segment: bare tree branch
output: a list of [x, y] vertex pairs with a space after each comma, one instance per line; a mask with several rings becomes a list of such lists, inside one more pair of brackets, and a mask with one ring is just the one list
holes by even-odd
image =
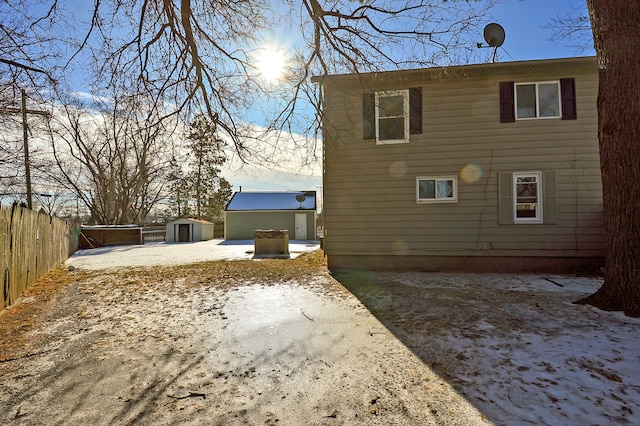
[[[35, 83], [34, 70], [47, 70], [58, 79], [79, 70], [89, 81], [87, 89], [97, 98], [111, 99], [109, 128], [100, 128], [101, 146], [86, 134], [73, 107], [66, 116], [66, 148], [57, 147], [57, 160], [62, 168], [72, 159], [89, 170], [96, 170], [95, 181], [111, 179], [99, 166], [99, 156], [112, 157], [114, 162], [124, 164], [129, 159], [113, 155], [118, 152], [136, 156], [135, 161], [144, 163], [145, 159], [127, 135], [134, 131], [124, 123], [139, 122], [139, 137], [154, 138], [154, 129], [188, 123], [204, 112], [240, 159], [247, 161], [257, 158], [268, 161], [271, 153], [279, 149], [297, 149], [313, 159], [316, 153], [321, 97], [309, 76], [338, 73], [358, 73], [464, 62], [480, 54], [475, 47], [481, 24], [490, 20], [489, 9], [500, 0], [447, 2], [442, 0], [282, 0], [278, 1], [260, 0], [94, 0], [87, 9], [64, 10], [64, 3], [57, 0], [17, 0], [0, 4], [0, 32], [7, 35], [0, 44], [0, 57], [32, 68], [0, 67], [0, 82], [7, 75], [17, 84], [21, 81]], [[274, 26], [290, 26], [289, 64], [278, 84], [265, 83], [256, 69], [256, 54], [275, 33]], [[106, 210], [109, 199], [77, 190], [91, 182], [82, 182], [74, 189], [90, 203], [102, 203]], [[259, 126], [251, 126], [250, 111], [259, 111], [263, 105], [268, 106], [269, 115]], [[294, 141], [295, 147], [279, 145], [285, 132], [307, 135]], [[68, 103], [67, 90], [60, 84], [53, 93], [60, 94], [57, 102]], [[81, 178], [68, 169], [62, 180], [68, 183]], [[126, 187], [128, 175], [123, 168], [119, 185]], [[153, 176], [150, 170], [140, 169], [139, 176]], [[139, 108], [137, 115], [129, 109], [132, 105]], [[270, 136], [256, 132], [261, 126]], [[108, 120], [103, 104], [103, 120]]]
[[578, 10], [563, 17], [558, 16], [551, 19], [550, 23], [545, 28], [551, 30], [550, 40], [556, 43], [562, 43], [574, 49], [577, 54], [593, 53], [594, 48], [591, 24], [589, 16], [580, 14]]

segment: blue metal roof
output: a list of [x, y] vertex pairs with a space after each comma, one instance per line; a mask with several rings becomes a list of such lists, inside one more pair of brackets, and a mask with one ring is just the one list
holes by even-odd
[[297, 192], [236, 192], [227, 206], [226, 211], [247, 211], [270, 210], [316, 210], [316, 191], [299, 191]]

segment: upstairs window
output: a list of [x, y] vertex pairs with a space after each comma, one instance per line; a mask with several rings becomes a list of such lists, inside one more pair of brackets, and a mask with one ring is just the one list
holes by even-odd
[[410, 88], [405, 90], [387, 91], [381, 91], [363, 94], [363, 139], [375, 139], [377, 144], [382, 145], [389, 144], [408, 143], [412, 134], [422, 134], [422, 88]]
[[449, 176], [445, 177], [416, 177], [416, 193], [417, 203], [457, 202], [457, 180], [455, 176]]
[[547, 118], [560, 118], [564, 120], [573, 120], [577, 119], [576, 97], [575, 78], [563, 78], [558, 81], [526, 83], [515, 83], [511, 81], [500, 82], [500, 120], [503, 124], [521, 120]]
[[380, 92], [376, 92], [375, 97], [376, 144], [409, 143], [409, 95], [407, 89], [402, 91]]
[[560, 85], [557, 80], [556, 82], [531, 83], [523, 84], [516, 84], [515, 89], [516, 119], [547, 118], [560, 118]]

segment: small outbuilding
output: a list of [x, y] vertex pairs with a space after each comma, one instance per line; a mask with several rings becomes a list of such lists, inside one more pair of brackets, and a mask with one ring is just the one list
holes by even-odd
[[180, 218], [166, 224], [166, 235], [165, 240], [168, 242], [190, 242], [210, 240], [214, 238], [214, 223], [204, 220], [189, 218]]
[[254, 230], [287, 230], [289, 238], [295, 240], [316, 240], [316, 191], [281, 192], [240, 192], [235, 193], [225, 209], [225, 240], [254, 240]]
[[136, 225], [82, 225], [79, 243], [79, 248], [84, 249], [109, 246], [128, 245], [140, 245], [145, 243], [142, 234], [143, 227]]

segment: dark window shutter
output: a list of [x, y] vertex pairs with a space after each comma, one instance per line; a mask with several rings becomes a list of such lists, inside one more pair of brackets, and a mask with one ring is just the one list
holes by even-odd
[[422, 88], [410, 88], [409, 91], [410, 117], [410, 134], [422, 134]]
[[500, 122], [504, 123], [511, 122], [515, 122], [515, 107], [514, 88], [514, 84], [513, 80], [508, 82], [500, 82]]
[[565, 78], [560, 80], [561, 97], [562, 107], [562, 120], [573, 120], [577, 119], [576, 97], [575, 90], [575, 78]]
[[363, 96], [363, 139], [375, 139], [375, 93], [365, 93]]
[[514, 224], [513, 201], [513, 174], [508, 172], [500, 172], [498, 175], [498, 223], [502, 225]]
[[544, 172], [543, 177], [544, 192], [543, 205], [543, 222], [546, 224], [558, 224], [558, 200], [556, 178], [556, 172]]

